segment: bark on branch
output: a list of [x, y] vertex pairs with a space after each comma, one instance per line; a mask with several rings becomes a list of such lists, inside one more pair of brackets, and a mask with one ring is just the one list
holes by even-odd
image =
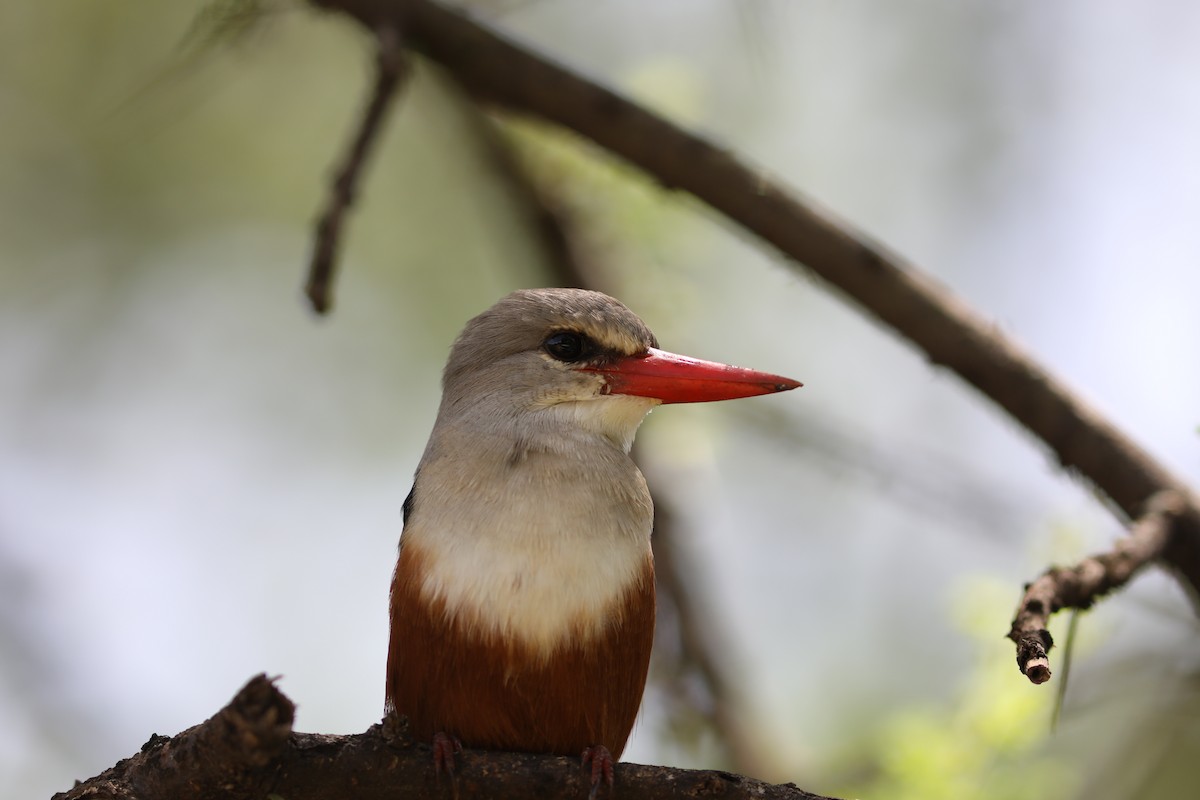
[[1169, 540], [1173, 524], [1185, 507], [1183, 498], [1175, 492], [1165, 491], [1152, 498], [1145, 513], [1132, 527], [1130, 535], [1120, 540], [1111, 551], [1089, 557], [1072, 567], [1052, 567], [1027, 587], [1008, 636], [1017, 645], [1017, 663], [1022, 672], [1035, 684], [1045, 683], [1051, 676], [1048, 654], [1054, 642], [1047, 628], [1049, 616], [1064, 608], [1087, 609], [1100, 597], [1125, 584], [1143, 567], [1160, 557]]
[[[264, 674], [251, 679], [229, 704], [210, 719], [173, 737], [152, 736], [139, 752], [100, 775], [54, 796], [53, 800], [252, 800], [275, 797], [291, 800], [329, 800], [353, 796], [357, 800], [423, 800], [440, 797], [522, 800], [529, 798], [584, 800], [591, 788], [577, 758], [464, 750], [458, 757], [455, 778], [435, 777], [430, 746], [411, 742], [401, 720], [390, 718], [360, 734], [342, 736], [293, 733], [294, 704]], [[699, 797], [758, 798], [785, 800], [829, 800], [788, 785], [772, 785], [726, 772], [676, 769], [621, 763], [616, 766], [615, 790], [623, 800], [670, 800]]]

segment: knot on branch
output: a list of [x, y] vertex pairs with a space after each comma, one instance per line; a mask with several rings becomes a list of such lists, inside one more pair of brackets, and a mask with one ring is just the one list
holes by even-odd
[[254, 767], [262, 767], [275, 761], [286, 746], [294, 722], [295, 704], [275, 687], [275, 680], [261, 674], [251, 679], [215, 718], [222, 729], [221, 736], [232, 751], [240, 754], [244, 764]]
[[1053, 646], [1053, 640], [1049, 631], [1043, 628], [1038, 630], [1023, 632], [1015, 630], [1010, 632], [1009, 637], [1015, 641], [1017, 649], [1016, 659], [1019, 669], [1035, 684], [1040, 684], [1049, 680], [1051, 673], [1049, 667], [1048, 652]]
[[260, 673], [249, 681], [227, 705], [206, 721], [170, 738], [153, 734], [135, 756], [123, 760], [97, 778], [55, 795], [54, 800], [110, 799], [115, 800], [168, 797], [180, 799], [219, 796], [226, 798], [261, 798], [267, 794], [274, 773], [268, 768], [278, 763], [288, 748], [295, 711], [295, 705], [277, 689], [274, 679]]

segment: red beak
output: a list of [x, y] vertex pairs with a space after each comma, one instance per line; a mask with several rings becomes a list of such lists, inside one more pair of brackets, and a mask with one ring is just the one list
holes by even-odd
[[696, 359], [650, 348], [645, 355], [629, 356], [602, 367], [588, 367], [583, 369], [605, 375], [608, 393], [655, 398], [667, 403], [705, 402], [754, 396], [791, 390], [801, 386], [800, 382], [780, 376], [724, 364]]

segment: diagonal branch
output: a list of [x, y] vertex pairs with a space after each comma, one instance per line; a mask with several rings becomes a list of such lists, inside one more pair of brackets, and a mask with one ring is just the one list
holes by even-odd
[[1136, 521], [1129, 535], [1118, 542], [1111, 551], [1092, 556], [1069, 568], [1053, 567], [1028, 586], [1008, 635], [1017, 646], [1017, 663], [1022, 672], [1035, 684], [1045, 683], [1051, 675], [1047, 653], [1054, 644], [1047, 627], [1049, 616], [1064, 608], [1087, 609], [1103, 595], [1124, 585], [1142, 568], [1161, 555], [1168, 542], [1173, 522], [1185, 509], [1183, 498], [1177, 492], [1165, 491], [1154, 496], [1149, 503], [1146, 514]]
[[[547, 800], [577, 800], [587, 795], [587, 779], [575, 758], [466, 750], [457, 757], [456, 773], [449, 788], [444, 785], [449, 779], [435, 775], [430, 746], [412, 743], [403, 720], [391, 717], [359, 734], [338, 736], [292, 732], [294, 705], [264, 674], [252, 679], [225, 708], [206, 721], [173, 737], [153, 736], [140, 751], [98, 776], [54, 796], [53, 800], [192, 800], [270, 798], [293, 800], [322, 800], [351, 797], [361, 800], [418, 800], [433, 797], [483, 798], [513, 800], [535, 797]], [[788, 785], [772, 785], [726, 772], [678, 769], [621, 763], [615, 766], [616, 785], [623, 800], [717, 796], [738, 800], [831, 800]]]
[[369, 100], [359, 121], [349, 148], [342, 158], [323, 210], [316, 225], [316, 234], [305, 292], [317, 314], [326, 314], [332, 303], [332, 278], [335, 268], [344, 220], [356, 197], [361, 174], [372, 148], [379, 137], [386, 113], [407, 71], [402, 51], [398, 24], [393, 21], [381, 23], [376, 29], [378, 44], [375, 79]]
[[1048, 445], [1062, 465], [1085, 477], [1115, 503], [1126, 520], [1136, 518], [1151, 495], [1170, 489], [1183, 497], [1184, 508], [1172, 526], [1162, 559], [1182, 576], [1193, 592], [1200, 592], [1200, 507], [1183, 482], [942, 285], [825, 211], [795, 196], [767, 173], [742, 161], [738, 156], [663, 119], [632, 102], [430, 0], [311, 0], [314, 4], [346, 13], [368, 25], [403, 16], [409, 44], [442, 64], [465, 89], [482, 100], [566, 126], [647, 172], [665, 186], [685, 190], [808, 269], [923, 350], [930, 361], [953, 370]]

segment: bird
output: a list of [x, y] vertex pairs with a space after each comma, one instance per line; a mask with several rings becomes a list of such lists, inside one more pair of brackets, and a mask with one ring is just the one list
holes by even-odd
[[437, 418], [403, 506], [403, 525], [391, 588], [385, 710], [406, 717], [413, 737], [433, 743], [435, 767], [453, 773], [454, 755], [463, 747], [576, 756], [590, 766], [593, 797], [601, 779], [609, 783], [635, 722], [647, 678], [655, 621], [654, 561], [651, 548], [652, 502], [647, 483], [629, 454], [637, 429], [647, 414], [659, 404], [723, 400], [791, 390], [802, 384], [785, 377], [664, 352], [646, 324], [618, 300], [592, 290], [551, 288], [514, 291], [468, 322], [453, 344], [445, 370]]

